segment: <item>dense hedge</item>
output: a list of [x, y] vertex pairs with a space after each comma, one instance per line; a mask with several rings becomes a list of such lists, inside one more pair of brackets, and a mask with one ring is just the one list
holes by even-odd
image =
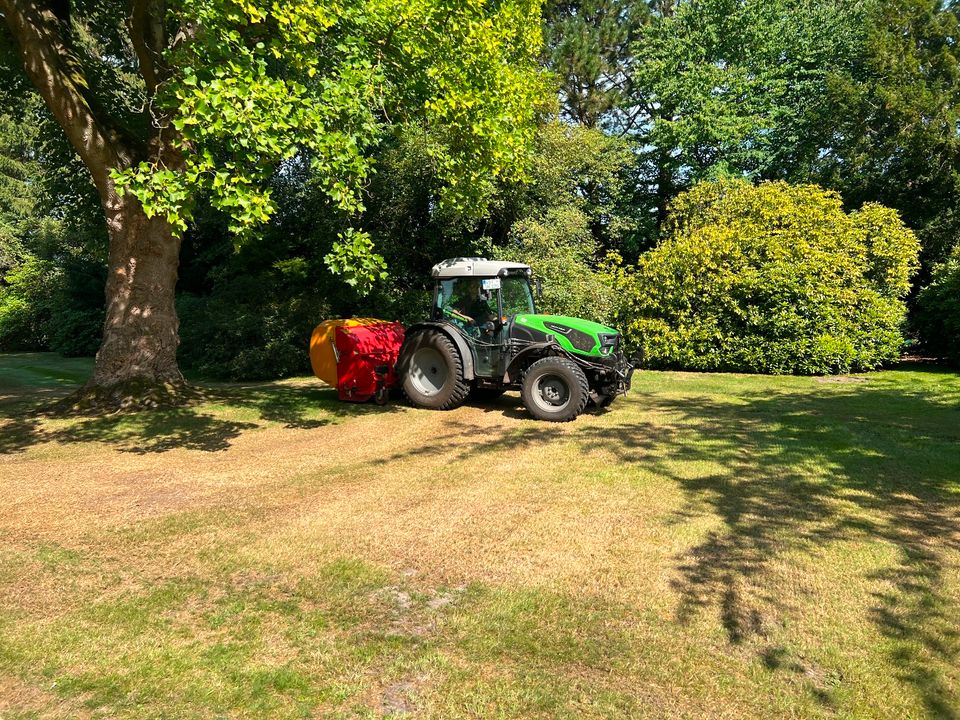
[[932, 281], [920, 294], [918, 301], [917, 323], [923, 339], [926, 351], [949, 358], [955, 362], [960, 363], [960, 243], [953, 250], [948, 259], [934, 270]]
[[896, 358], [902, 346], [902, 327], [910, 278], [917, 265], [918, 241], [893, 210], [873, 204], [846, 215], [839, 196], [811, 185], [792, 186], [780, 181], [753, 186], [739, 180], [701, 184], [676, 198], [662, 243], [642, 257], [634, 273], [621, 273], [619, 283], [623, 294], [620, 318], [630, 344], [638, 348], [647, 367], [775, 373], [819, 374], [869, 369]]
[[93, 356], [98, 348], [103, 329], [104, 317], [103, 287], [105, 272], [99, 264], [87, 258], [61, 258], [56, 262], [28, 255], [23, 261], [0, 278], [0, 352], [51, 350], [66, 356]]

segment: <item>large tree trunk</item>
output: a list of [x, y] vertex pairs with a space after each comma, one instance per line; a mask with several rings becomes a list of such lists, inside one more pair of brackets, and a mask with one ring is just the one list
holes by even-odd
[[[90, 173], [102, 200], [110, 241], [104, 334], [91, 380], [80, 393], [81, 406], [151, 405], [174, 397], [184, 381], [177, 365], [178, 324], [174, 304], [180, 242], [164, 217], [148, 218], [138, 200], [131, 195], [119, 196], [111, 172], [131, 167], [140, 160], [151, 159], [168, 168], [176, 168], [183, 162], [173, 144], [172, 129], [164, 139], [161, 129], [170, 125], [151, 116], [151, 131], [147, 138], [131, 138], [124, 125], [90, 100], [82, 66], [76, 62], [69, 3], [22, 0], [0, 0], [0, 11], [20, 51], [26, 72]], [[148, 98], [154, 97], [165, 47], [163, 19], [166, 13], [162, 0], [133, 0], [129, 22], [132, 44], [136, 53]]]
[[106, 289], [106, 319], [102, 343], [97, 355], [93, 377], [88, 385], [106, 389], [126, 385], [179, 385], [184, 381], [177, 364], [178, 324], [174, 301], [180, 242], [165, 219], [158, 216], [148, 218], [137, 200], [129, 195], [120, 198], [114, 194], [104, 202], [110, 242]]

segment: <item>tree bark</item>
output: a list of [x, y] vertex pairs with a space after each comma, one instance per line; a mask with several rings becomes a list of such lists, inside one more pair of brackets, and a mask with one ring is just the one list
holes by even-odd
[[104, 203], [110, 242], [106, 289], [106, 318], [102, 343], [96, 357], [94, 372], [88, 387], [111, 388], [126, 385], [180, 385], [184, 381], [176, 360], [179, 324], [174, 304], [180, 246], [180, 241], [163, 217], [148, 218], [137, 200], [131, 196], [119, 197], [114, 194]]

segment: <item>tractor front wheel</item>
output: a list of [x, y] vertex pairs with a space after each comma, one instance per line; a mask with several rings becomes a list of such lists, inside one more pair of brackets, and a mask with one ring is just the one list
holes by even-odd
[[537, 361], [526, 370], [523, 377], [521, 394], [524, 405], [535, 418], [546, 421], [563, 422], [571, 421], [580, 415], [586, 406], [589, 395], [589, 387], [587, 379], [581, 368], [569, 358], [550, 356]]
[[414, 405], [425, 408], [441, 410], [453, 409], [462, 404], [471, 389], [464, 378], [463, 364], [458, 350], [449, 337], [442, 332], [435, 330], [425, 330], [408, 337], [402, 349], [399, 365], [402, 373], [402, 387], [405, 394]]

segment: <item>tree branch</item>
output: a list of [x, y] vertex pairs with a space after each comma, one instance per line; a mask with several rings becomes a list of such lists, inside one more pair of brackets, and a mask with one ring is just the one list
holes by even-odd
[[148, 99], [155, 95], [157, 86], [166, 78], [167, 70], [162, 62], [166, 43], [163, 21], [164, 11], [163, 4], [152, 0], [132, 0], [129, 26], [131, 41], [146, 88]]
[[78, 85], [84, 80], [71, 71], [69, 62], [70, 48], [61, 30], [61, 21], [52, 9], [24, 0], [0, 0], [0, 10], [19, 50], [27, 75], [64, 131], [68, 139], [89, 170], [102, 197], [107, 197], [112, 185], [109, 178], [110, 169], [128, 165], [131, 157], [124, 145], [109, 129], [109, 123], [99, 120]]

